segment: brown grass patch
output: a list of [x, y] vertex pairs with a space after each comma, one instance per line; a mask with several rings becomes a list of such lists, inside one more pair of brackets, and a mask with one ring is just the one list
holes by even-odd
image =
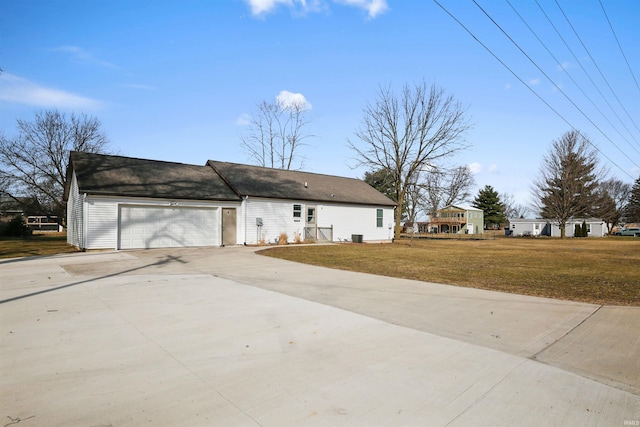
[[51, 255], [55, 254], [77, 252], [77, 248], [67, 244], [66, 239], [66, 233], [50, 233], [46, 234], [36, 234], [27, 238], [0, 238], [0, 258], [9, 258], [33, 256]]
[[275, 248], [263, 251], [264, 255], [321, 266], [388, 276], [529, 295], [609, 305], [629, 305], [640, 306], [640, 239], [628, 238], [557, 239], [545, 238], [498, 238], [490, 240], [401, 240], [391, 244], [352, 244]]

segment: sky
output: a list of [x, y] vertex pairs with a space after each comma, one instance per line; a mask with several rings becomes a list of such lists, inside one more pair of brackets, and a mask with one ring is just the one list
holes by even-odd
[[202, 165], [209, 159], [241, 163], [252, 163], [240, 140], [250, 130], [246, 124], [260, 102], [293, 99], [306, 102], [310, 121], [304, 132], [312, 136], [301, 150], [305, 171], [362, 178], [366, 170], [357, 166], [349, 141], [356, 144], [367, 104], [374, 103], [381, 86], [398, 91], [406, 84], [436, 84], [462, 104], [472, 127], [465, 135], [466, 148], [449, 160], [450, 165], [470, 165], [478, 189], [487, 185], [527, 206], [532, 201], [531, 186], [552, 143], [573, 127], [590, 138], [610, 176], [631, 184], [640, 174], [640, 3], [636, 0], [423, 0], [164, 0], [0, 0], [0, 132], [9, 137], [16, 134], [16, 119], [31, 121], [39, 111], [54, 109], [67, 113], [85, 113], [99, 119], [115, 153], [126, 156]]

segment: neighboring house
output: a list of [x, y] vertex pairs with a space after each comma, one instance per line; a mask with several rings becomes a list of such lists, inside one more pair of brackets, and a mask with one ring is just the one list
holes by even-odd
[[66, 187], [68, 242], [82, 249], [117, 249], [213, 246], [244, 244], [274, 243], [284, 233], [290, 243], [298, 239], [308, 241], [349, 241], [354, 234], [363, 236], [363, 241], [390, 241], [395, 203], [361, 180], [334, 176], [266, 168], [210, 160], [203, 166], [76, 152], [71, 152]]
[[[516, 236], [540, 236], [561, 237], [561, 230], [557, 222], [545, 219], [535, 219], [509, 218], [509, 235]], [[604, 221], [593, 218], [585, 219], [573, 219], [567, 222], [565, 226], [565, 233], [566, 237], [573, 237], [576, 224], [582, 225], [586, 221], [588, 237], [602, 237], [607, 235], [607, 227]]]
[[430, 224], [431, 232], [438, 233], [478, 234], [483, 234], [484, 219], [482, 210], [472, 207], [456, 205], [449, 205], [437, 211], [430, 218]]

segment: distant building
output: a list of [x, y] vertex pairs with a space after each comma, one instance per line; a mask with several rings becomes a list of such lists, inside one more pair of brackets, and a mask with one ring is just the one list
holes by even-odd
[[447, 233], [470, 234], [482, 234], [484, 225], [483, 210], [472, 207], [457, 205], [449, 205], [435, 212], [430, 219], [429, 231], [433, 233]]
[[[513, 236], [538, 236], [561, 237], [561, 230], [557, 222], [552, 220], [538, 218], [536, 219], [508, 218], [509, 225], [507, 234]], [[594, 218], [578, 218], [569, 220], [565, 226], [565, 237], [573, 237], [576, 224], [582, 225], [584, 221], [587, 226], [588, 237], [602, 237], [607, 235], [607, 227], [604, 221]]]

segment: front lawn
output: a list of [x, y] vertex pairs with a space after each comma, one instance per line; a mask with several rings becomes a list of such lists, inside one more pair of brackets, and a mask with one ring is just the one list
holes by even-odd
[[333, 268], [468, 287], [473, 287], [521, 294], [602, 304], [640, 306], [640, 238], [608, 238], [581, 239], [529, 238], [501, 238], [486, 240], [401, 240], [391, 244], [350, 244], [277, 247], [259, 252], [264, 255]]
[[51, 233], [49, 234], [36, 234], [26, 238], [0, 238], [0, 258], [10, 258], [31, 256], [40, 255], [50, 255], [64, 253], [76, 252], [78, 250], [66, 243], [66, 233]]

